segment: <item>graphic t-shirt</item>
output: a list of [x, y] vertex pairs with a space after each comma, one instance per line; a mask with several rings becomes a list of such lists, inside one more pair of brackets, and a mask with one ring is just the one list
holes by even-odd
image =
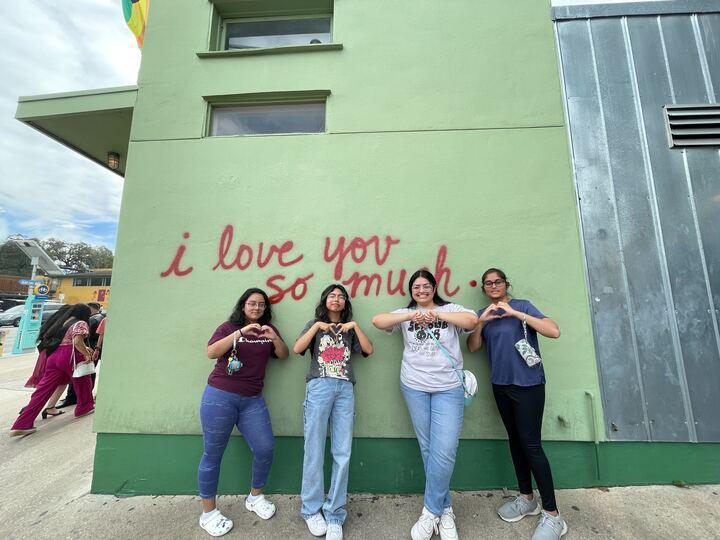
[[[545, 376], [542, 362], [530, 368], [515, 347], [515, 343], [524, 337], [522, 321], [514, 317], [504, 317], [486, 322], [481, 332], [487, 350], [491, 371], [491, 384], [502, 385], [533, 386], [545, 383]], [[542, 319], [547, 317], [527, 300], [511, 299], [508, 303], [514, 310]], [[540, 355], [537, 332], [527, 324], [528, 341]], [[487, 306], [477, 313], [481, 314]], [[497, 314], [503, 314], [501, 309]]]
[[[258, 394], [262, 391], [267, 363], [271, 356], [275, 357], [272, 340], [262, 337], [257, 332], [251, 332], [241, 337], [236, 346], [236, 356], [243, 364], [240, 370], [229, 375], [227, 371], [228, 359], [232, 351], [232, 346], [227, 352], [217, 359], [215, 367], [209, 376], [208, 383], [212, 387], [250, 397]], [[226, 320], [214, 332], [207, 344], [210, 345], [242, 328]], [[273, 325], [269, 326], [280, 336], [279, 332]]]
[[[404, 347], [400, 378], [401, 382], [412, 389], [428, 392], [436, 392], [451, 389], [461, 384], [457, 371], [451, 365], [450, 361], [440, 349], [437, 343], [429, 334], [431, 332], [453, 359], [457, 370], [463, 370], [463, 357], [460, 349], [459, 336], [460, 332], [470, 332], [445, 321], [437, 321], [426, 326], [420, 326], [411, 321], [405, 321], [394, 326], [389, 332], [402, 331], [404, 343]], [[451, 303], [434, 308], [435, 312], [474, 312], [457, 304]], [[406, 313], [417, 310], [416, 308], [400, 308], [391, 313]]]
[[[315, 378], [330, 377], [349, 381], [355, 384], [351, 355], [358, 352], [365, 356], [367, 356], [362, 350], [359, 340], [354, 330], [342, 333], [338, 331], [339, 324], [326, 331], [319, 330], [315, 335], [308, 348], [312, 349], [310, 367], [305, 381], [309, 381]], [[307, 322], [299, 337], [307, 333], [316, 321], [312, 320]], [[307, 349], [299, 354], [304, 355]]]

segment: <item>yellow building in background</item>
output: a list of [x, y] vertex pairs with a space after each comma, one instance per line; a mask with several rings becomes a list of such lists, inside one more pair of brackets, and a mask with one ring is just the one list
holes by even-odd
[[106, 309], [110, 294], [110, 288], [112, 269], [95, 269], [89, 272], [70, 274], [59, 279], [59, 283], [55, 291], [55, 298], [61, 302], [70, 304], [81, 303], [96, 302], [100, 304]]

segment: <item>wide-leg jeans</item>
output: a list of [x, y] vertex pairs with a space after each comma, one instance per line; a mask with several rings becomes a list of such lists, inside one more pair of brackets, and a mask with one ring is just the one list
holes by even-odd
[[[301, 515], [305, 519], [322, 510], [327, 523], [343, 524], [348, 513], [345, 509], [353, 433], [354, 413], [354, 396], [353, 385], [350, 381], [327, 377], [311, 379], [307, 384], [304, 405], [304, 453], [301, 495], [302, 504]], [[330, 427], [331, 453], [333, 461], [330, 486], [326, 498], [324, 488], [324, 476], [323, 469], [328, 422]]]

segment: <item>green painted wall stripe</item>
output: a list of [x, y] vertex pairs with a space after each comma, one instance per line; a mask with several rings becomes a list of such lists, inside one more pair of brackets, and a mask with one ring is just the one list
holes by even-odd
[[[557, 487], [566, 488], [610, 485], [661, 484], [681, 480], [687, 483], [720, 483], [720, 444], [664, 443], [603, 443], [550, 441], [543, 444], [553, 467], [553, 474]], [[97, 437], [92, 492], [126, 496], [156, 494], [196, 494], [197, 465], [202, 453], [202, 437], [197, 435], [152, 435], [99, 433]], [[424, 476], [417, 443], [414, 439], [388, 439], [354, 438], [349, 490], [355, 492], [418, 493], [423, 491]], [[465, 440], [461, 442], [451, 487], [456, 490], [494, 489], [515, 486], [515, 481], [506, 440]], [[303, 439], [299, 437], [277, 437], [275, 459], [266, 491], [277, 493], [299, 493], [302, 470]], [[250, 452], [241, 437], [232, 437], [222, 463], [220, 494], [246, 493], [250, 482]], [[326, 454], [326, 477], [329, 482], [330, 455]]]

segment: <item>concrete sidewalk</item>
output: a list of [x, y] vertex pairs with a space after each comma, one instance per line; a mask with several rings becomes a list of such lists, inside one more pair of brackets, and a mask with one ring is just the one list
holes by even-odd
[[[198, 497], [174, 496], [120, 498], [89, 494], [95, 437], [92, 431], [92, 416], [75, 420], [70, 411], [59, 417], [35, 422], [39, 432], [22, 439], [9, 439], [7, 432], [19, 410], [29, 399], [30, 391], [22, 386], [34, 367], [34, 354], [0, 358], [0, 454], [2, 461], [0, 484], [2, 488], [0, 538], [20, 539], [71, 538], [211, 538], [196, 525], [200, 507]], [[637, 539], [703, 539], [720, 538], [720, 485], [682, 487], [667, 486], [560, 490], [557, 495], [559, 505], [571, 528], [565, 539], [598, 538]], [[405, 539], [422, 506], [422, 496], [352, 494], [348, 502], [349, 516], [345, 526], [345, 539]], [[495, 510], [505, 497], [502, 491], [453, 493], [453, 498], [459, 533], [463, 539], [503, 539], [530, 538], [537, 518], [527, 518], [516, 524], [506, 524], [497, 517]], [[298, 515], [300, 503], [297, 495], [271, 496], [278, 508], [276, 516], [266, 522], [245, 510], [242, 496], [220, 496], [220, 508], [236, 525], [227, 538], [282, 539], [313, 539]]]

